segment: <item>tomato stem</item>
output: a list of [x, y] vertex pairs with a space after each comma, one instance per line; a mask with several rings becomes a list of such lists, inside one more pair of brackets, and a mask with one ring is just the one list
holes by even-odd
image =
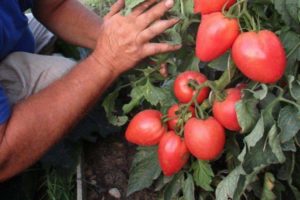
[[279, 99], [281, 102], [284, 102], [294, 106], [300, 111], [300, 106], [294, 102], [287, 99], [281, 96]]

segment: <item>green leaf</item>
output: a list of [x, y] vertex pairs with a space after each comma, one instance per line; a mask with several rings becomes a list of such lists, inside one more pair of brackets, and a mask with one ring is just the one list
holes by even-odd
[[291, 106], [285, 106], [280, 112], [278, 122], [278, 126], [279, 126], [281, 130], [280, 134], [281, 138], [280, 138], [282, 143], [284, 143], [290, 140], [297, 134], [300, 129], [300, 113], [298, 110]]
[[254, 97], [259, 100], [263, 100], [265, 97], [266, 99], [266, 97], [268, 93], [268, 88], [266, 84], [261, 84], [261, 87], [263, 87], [259, 90], [252, 92], [254, 93]]
[[248, 148], [254, 147], [259, 140], [263, 137], [264, 133], [264, 121], [262, 116], [258, 121], [256, 125], [250, 134], [246, 136], [244, 140], [247, 145]]
[[201, 160], [197, 160], [192, 164], [192, 168], [194, 172], [193, 175], [194, 180], [197, 186], [199, 186], [205, 190], [208, 191], [213, 191], [212, 187], [210, 185], [214, 176], [214, 174], [210, 164], [207, 162]]
[[183, 191], [184, 199], [189, 200], [195, 200], [195, 194], [194, 196], [195, 188], [193, 180], [193, 176], [191, 174], [187, 174], [187, 176], [186, 181], [185, 179], [182, 189], [183, 187]]
[[249, 149], [246, 147], [244, 147], [244, 155], [245, 153], [244, 158], [242, 165], [243, 168], [247, 174], [249, 174], [253, 172], [258, 172], [264, 168], [272, 164], [276, 164], [284, 162], [285, 158], [282, 152], [281, 148], [279, 144], [279, 137], [276, 137], [276, 132], [275, 125], [271, 128], [271, 129], [267, 135], [269, 136], [268, 141], [267, 143], [265, 136], [259, 141], [257, 142], [255, 146]]
[[175, 173], [174, 177], [171, 182], [167, 185], [165, 190], [164, 191], [164, 200], [172, 200], [172, 198], [176, 196], [180, 190], [182, 185], [182, 183], [184, 180], [184, 174], [180, 172], [176, 174]]
[[153, 86], [151, 82], [149, 81], [148, 80], [146, 84], [142, 89], [144, 90], [140, 92], [142, 92], [146, 100], [151, 104], [155, 106], [156, 106], [160, 103], [164, 102], [168, 97], [167, 95], [167, 91], [163, 88]]
[[115, 91], [106, 96], [106, 97], [103, 102], [102, 105], [103, 106], [106, 113], [106, 116], [108, 120], [112, 125], [117, 126], [122, 126], [128, 121], [128, 117], [126, 116], [118, 116], [113, 113], [117, 112], [115, 110], [115, 104], [116, 100], [119, 95], [119, 91], [117, 90], [115, 90]]
[[263, 189], [263, 191], [262, 195], [260, 199], [263, 200], [275, 200], [276, 198], [275, 193], [274, 195], [273, 190], [275, 186], [275, 178], [273, 174], [268, 172], [266, 173], [265, 173]]
[[131, 101], [128, 103], [123, 105], [122, 109], [125, 114], [129, 113], [130, 112], [136, 107], [140, 105], [141, 101], [143, 98], [143, 87], [141, 86], [135, 86], [137, 87], [133, 87], [133, 89], [132, 89], [130, 94], [131, 98]]
[[125, 13], [126, 15], [130, 13], [132, 10], [134, 8], [145, 1], [146, 0], [125, 0]]
[[294, 153], [289, 152], [289, 153], [284, 154], [286, 155], [286, 160], [280, 168], [277, 173], [277, 178], [284, 181], [287, 181], [292, 178], [293, 170], [294, 172], [295, 162], [295, 158]]
[[208, 66], [213, 69], [221, 71], [225, 71], [226, 70], [228, 65], [228, 61], [230, 54], [231, 53], [227, 52], [225, 54], [209, 63]]
[[243, 172], [243, 170], [241, 166], [239, 166], [233, 170], [230, 174], [218, 184], [216, 191], [216, 200], [225, 200], [232, 199], [234, 195], [235, 191], [237, 187], [240, 176]]
[[285, 74], [288, 75], [294, 75], [297, 67], [297, 63], [296, 62], [300, 60], [300, 38], [298, 34], [292, 31], [288, 30], [289, 31], [282, 31], [280, 38], [285, 48], [286, 52], [286, 54], [290, 54], [289, 55], [287, 62], [287, 67], [285, 71]]
[[297, 80], [296, 81], [294, 76], [289, 76], [288, 79], [289, 87], [291, 96], [299, 103], [300, 103], [300, 83], [299, 79]]
[[292, 138], [292, 139], [286, 142], [281, 144], [283, 152], [284, 151], [288, 151], [295, 152], [297, 151], [296, 146], [294, 140], [294, 138]]
[[128, 183], [127, 196], [128, 196], [137, 191], [139, 191], [152, 185], [153, 181], [158, 178], [159, 174], [160, 176], [161, 170], [158, 161], [157, 152], [157, 148], [156, 146], [154, 147], [140, 147], [137, 149], [138, 151], [135, 156], [130, 170], [130, 174]]
[[286, 1], [280, 0], [273, 0], [274, 2], [275, 8], [277, 11], [281, 16], [283, 21], [288, 25], [296, 29], [297, 30], [299, 30], [299, 22], [295, 21], [290, 15], [288, 10], [287, 7]]
[[283, 153], [280, 142], [280, 135], [278, 133], [276, 125], [274, 124], [270, 130], [268, 134], [268, 141], [271, 148], [272, 153], [274, 154], [280, 163], [283, 163], [285, 160], [286, 159], [284, 154]]
[[239, 144], [236, 138], [236, 133], [227, 133], [226, 146], [225, 145], [226, 159], [227, 167], [229, 171], [230, 171], [237, 167], [240, 163], [238, 159], [238, 156], [241, 152]]
[[298, 3], [300, 3], [296, 0], [286, 0], [286, 4], [285, 2], [287, 10], [291, 18], [296, 22], [298, 21], [299, 23], [299, 17], [298, 19], [299, 11]]
[[241, 131], [242, 133], [246, 133], [250, 131], [254, 126], [256, 123], [259, 116], [257, 106], [258, 101], [254, 99], [244, 99], [246, 100], [239, 101], [236, 105], [237, 116], [239, 124], [240, 125], [242, 129]]

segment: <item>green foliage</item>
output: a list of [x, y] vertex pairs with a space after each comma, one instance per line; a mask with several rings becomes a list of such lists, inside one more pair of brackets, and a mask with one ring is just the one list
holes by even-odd
[[133, 161], [130, 171], [130, 176], [128, 184], [127, 196], [135, 192], [151, 186], [154, 180], [158, 178], [161, 172], [158, 162], [157, 154], [156, 152], [157, 148], [155, 147], [139, 147], [136, 155]]
[[[136, 112], [148, 108], [154, 108], [161, 111], [165, 114], [170, 106], [177, 102], [173, 93], [173, 82], [178, 74], [187, 70], [202, 71], [215, 85], [221, 74], [229, 74], [225, 85], [218, 85], [222, 90], [228, 87], [233, 87], [239, 82], [247, 83], [246, 88], [242, 90], [243, 97], [236, 105], [237, 116], [241, 129], [240, 133], [227, 131], [226, 148], [218, 160], [207, 162], [191, 158], [189, 163], [179, 172], [171, 177], [164, 177], [161, 173], [157, 159], [157, 148], [139, 148], [130, 173], [128, 195], [155, 184], [156, 191], [160, 192], [161, 199], [186, 199], [190, 200], [215, 198], [221, 200], [246, 198], [251, 199], [299, 199], [300, 180], [300, 157], [299, 153], [300, 141], [300, 77], [299, 73], [300, 51], [300, 2], [296, 0], [253, 0], [248, 2], [248, 10], [251, 15], [258, 18], [261, 28], [271, 30], [279, 36], [287, 54], [287, 66], [285, 75], [278, 83], [270, 84], [263, 84], [251, 81], [238, 72], [230, 74], [231, 57], [229, 52], [209, 63], [203, 63], [195, 57], [195, 39], [201, 16], [193, 14], [193, 0], [178, 0], [170, 11], [164, 18], [168, 18], [176, 16], [181, 18], [180, 23], [153, 40], [157, 42], [181, 43], [184, 47], [176, 52], [154, 56], [141, 62], [135, 69], [128, 72], [121, 77], [116, 86], [105, 98], [103, 104], [107, 117], [112, 124], [119, 126], [124, 125]], [[201, 106], [205, 107], [208, 115], [211, 115], [211, 104], [215, 96], [213, 91], [210, 96]], [[144, 0], [127, 0], [125, 12], [129, 12]], [[165, 77], [159, 73], [161, 64], [166, 64], [169, 76]], [[241, 27], [245, 27], [245, 21], [241, 20]]]

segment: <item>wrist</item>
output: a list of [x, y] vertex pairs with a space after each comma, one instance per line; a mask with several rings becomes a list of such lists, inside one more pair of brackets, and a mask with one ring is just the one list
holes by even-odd
[[92, 52], [89, 57], [90, 60], [98, 66], [101, 71], [103, 70], [107, 71], [107, 72], [113, 80], [117, 78], [120, 74], [115, 68], [111, 61], [110, 61], [104, 56], [100, 56], [97, 54], [93, 52]]

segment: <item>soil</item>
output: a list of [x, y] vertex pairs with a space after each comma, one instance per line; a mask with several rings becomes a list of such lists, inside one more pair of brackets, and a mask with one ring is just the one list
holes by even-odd
[[90, 143], [85, 146], [85, 165], [84, 169], [86, 182], [87, 196], [87, 200], [113, 200], [118, 199], [110, 195], [108, 191], [113, 188], [117, 188], [121, 195], [120, 199], [125, 200], [157, 200], [159, 195], [150, 189], [146, 189], [142, 191], [135, 193], [126, 198], [126, 193], [129, 175], [130, 166], [134, 155], [136, 146], [130, 144], [125, 141], [123, 135], [119, 134], [115, 134], [104, 139], [100, 139], [97, 143], [93, 144]]

